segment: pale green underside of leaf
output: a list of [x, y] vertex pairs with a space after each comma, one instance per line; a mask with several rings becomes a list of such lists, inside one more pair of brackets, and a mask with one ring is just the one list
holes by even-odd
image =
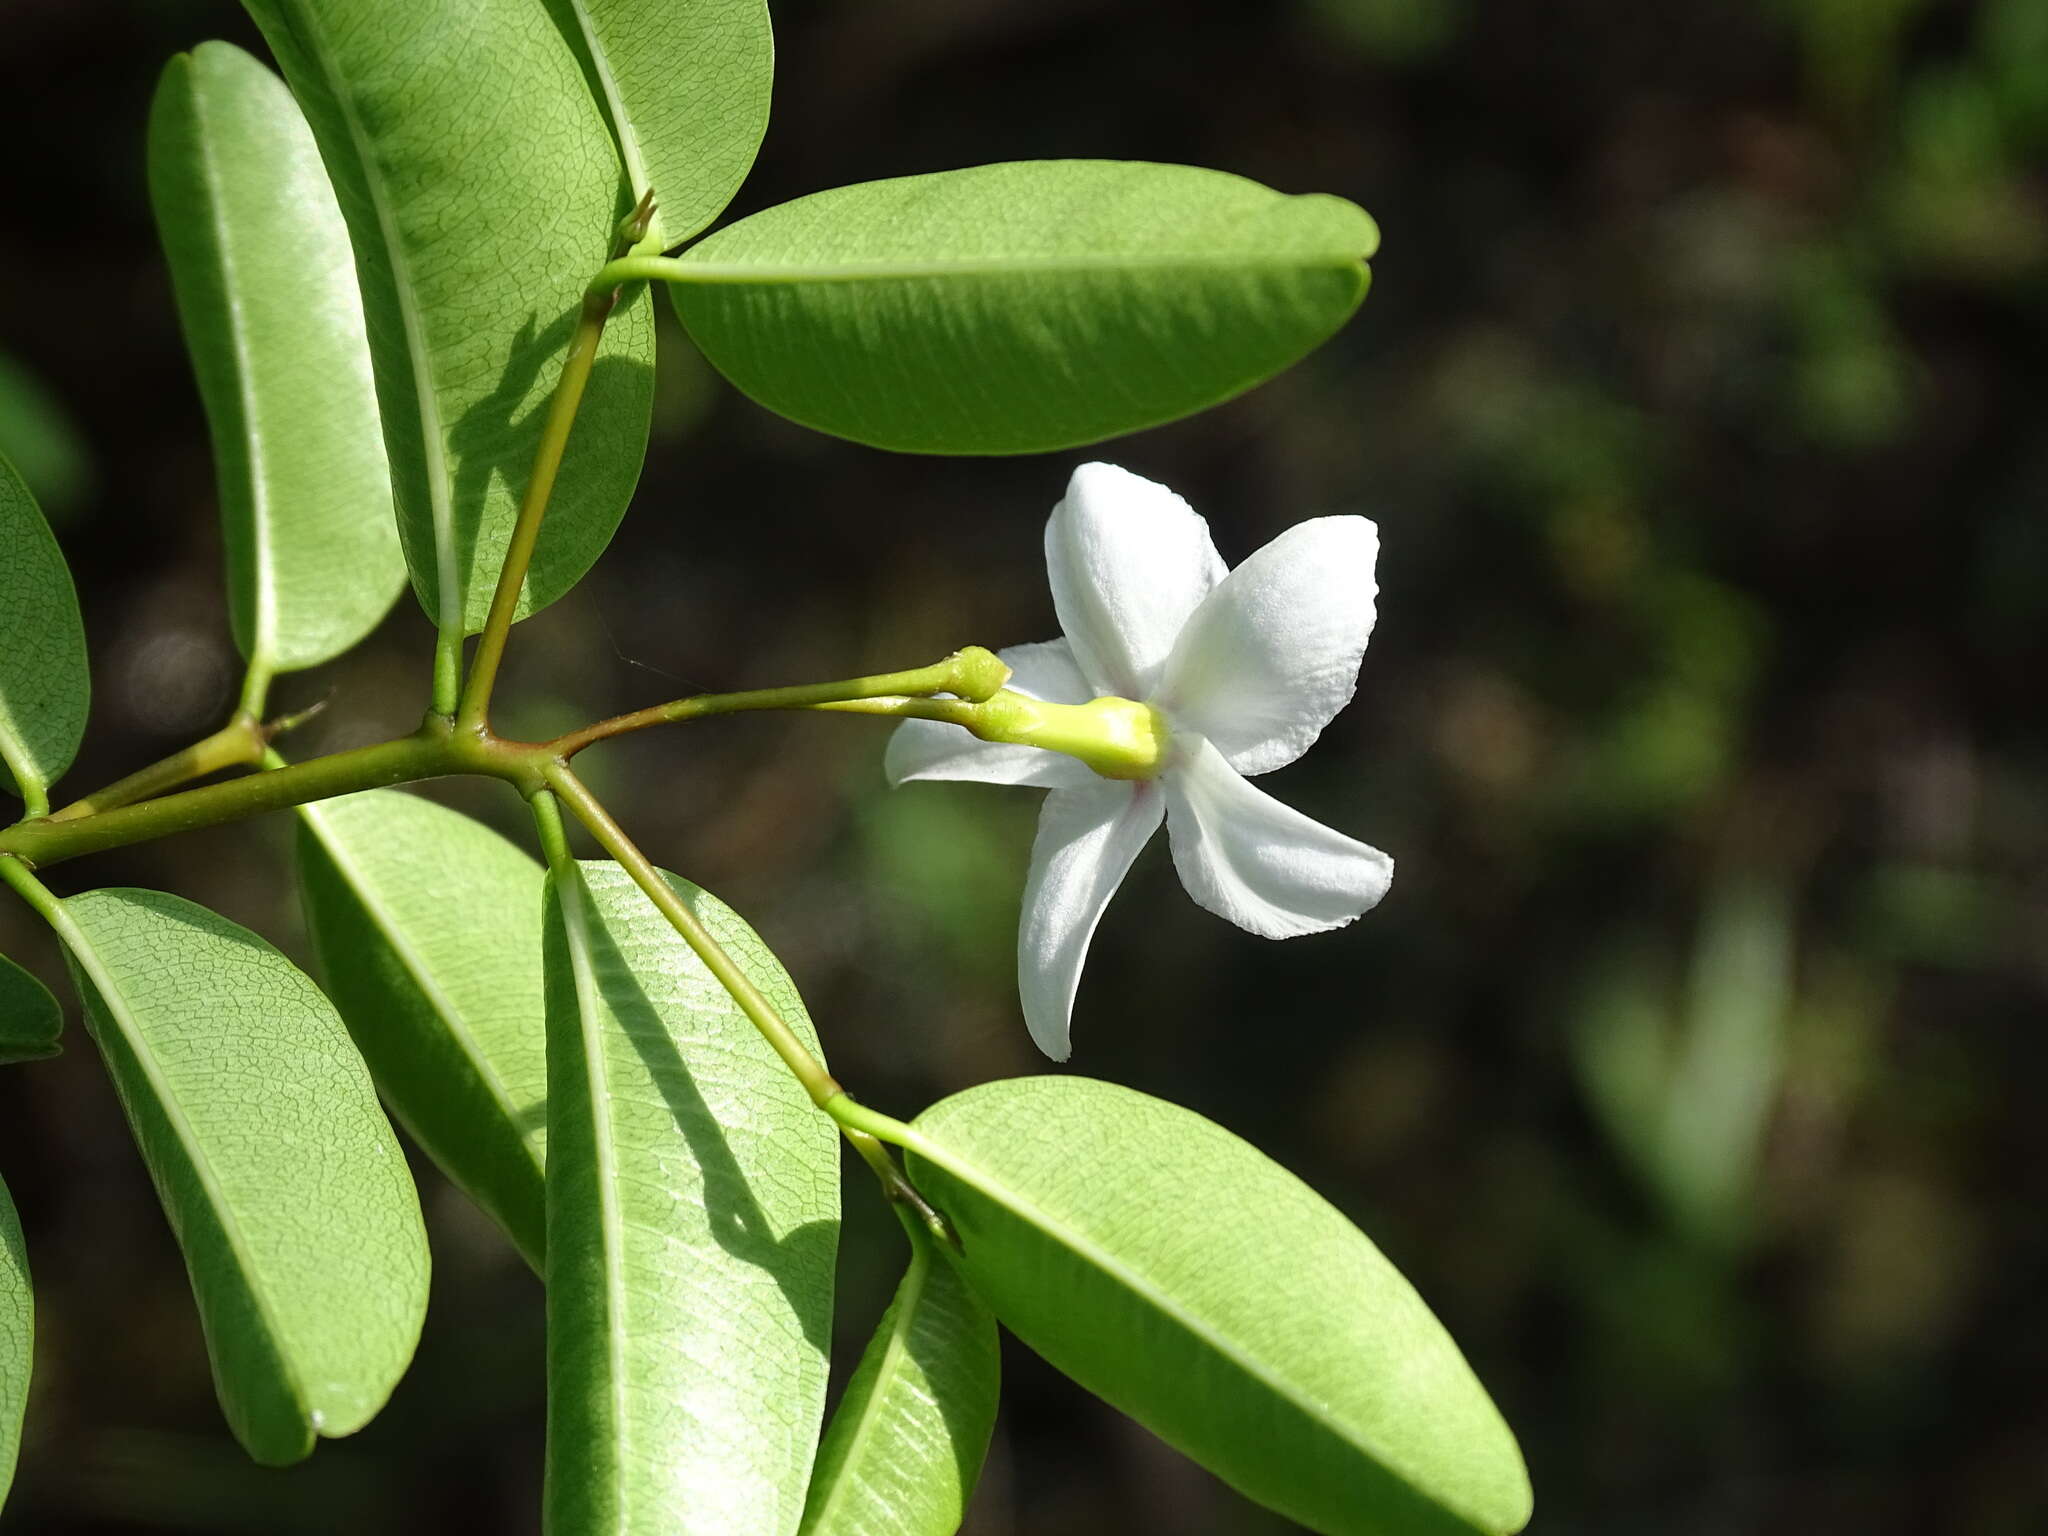
[[4, 1182], [0, 1182], [0, 1503], [4, 1503], [16, 1465], [33, 1361], [33, 1295], [24, 1242], [17, 1215]]
[[361, 305], [347, 232], [310, 131], [290, 92], [270, 70], [238, 48], [217, 41], [171, 59], [156, 95], [149, 128], [149, 187], [187, 342], [210, 424], [218, 473], [233, 633], [245, 657], [283, 672], [320, 664], [353, 646], [388, 610], [405, 581]]
[[1237, 394], [1290, 364], [1336, 331], [1362, 301], [1378, 230], [1359, 208], [1334, 196], [1289, 197], [1225, 172], [1136, 161], [1014, 162], [857, 185], [798, 199], [744, 219], [693, 247], [682, 260], [703, 267], [703, 280], [672, 284], [673, 303], [694, 340], [725, 375], [760, 403], [808, 426], [883, 448], [946, 454], [1018, 453], [1067, 448], [1177, 418]]
[[0, 955], [0, 1065], [42, 1059], [58, 1054], [63, 1021], [61, 1010], [54, 997], [34, 976]]
[[911, 1265], [845, 1389], [821, 1442], [800, 1536], [950, 1536], [959, 1528], [982, 1467], [997, 1410], [1000, 1369], [995, 1318], [968, 1288], [955, 1268], [938, 1256], [924, 1227], [905, 1220], [913, 1251]]
[[[579, 889], [551, 877], [546, 952], [549, 1043], [548, 1309], [549, 1410], [546, 1526], [556, 1536], [788, 1536], [797, 1528], [823, 1407], [838, 1225], [838, 1154], [835, 1131], [714, 979], [618, 865], [582, 863]], [[814, 1050], [815, 1034], [789, 976], [744, 921], [707, 893], [671, 875], [667, 880]]]
[[487, 827], [451, 809], [403, 792], [379, 790], [300, 807], [299, 866], [302, 896], [327, 988], [393, 1113], [441, 1169], [503, 1227], [537, 1270], [542, 1268], [545, 1238], [546, 1034], [541, 960], [543, 871], [536, 861]]
[[765, 0], [564, 0], [576, 20], [596, 92], [613, 121], [634, 199], [652, 187], [658, 201], [650, 246], [665, 249], [699, 232], [726, 207], [753, 163], [768, 123], [774, 54], [771, 22]]
[[329, 1001], [307, 977], [259, 936], [181, 898], [150, 891], [110, 888], [65, 900], [58, 922], [85, 1011], [185, 1258], [224, 1410], [237, 1437], [256, 1460], [277, 1465], [306, 1455], [316, 1436], [353, 1433], [375, 1414], [410, 1361], [427, 1302], [428, 1257], [417, 1198], [405, 1158], [376, 1101], [370, 1078]]
[[[544, 0], [473, 0], [461, 5], [403, 5], [384, 0], [245, 0], [306, 113], [348, 225], [358, 271], [405, 555], [422, 605], [442, 625], [481, 629], [585, 285], [606, 260], [626, 206], [616, 149], [576, 58]], [[645, 453], [652, 394], [652, 309], [639, 295], [610, 318], [518, 609], [528, 614], [564, 594], [604, 550], [630, 498]]]
[[1194, 1113], [1118, 1086], [1070, 1076], [995, 1082], [946, 1099], [916, 1120], [910, 1174], [959, 1232], [961, 1270], [1006, 1326], [1062, 1370], [1258, 1501], [1329, 1536], [1518, 1531], [1531, 1512], [1527, 1476], [1513, 1438], [1442, 1325], [1368, 1238], [1312, 1190], [1246, 1143]]
[[24, 779], [45, 787], [69, 768], [83, 734], [90, 697], [84, 630], [69, 569], [32, 495], [10, 464], [0, 458], [0, 787], [15, 788]]

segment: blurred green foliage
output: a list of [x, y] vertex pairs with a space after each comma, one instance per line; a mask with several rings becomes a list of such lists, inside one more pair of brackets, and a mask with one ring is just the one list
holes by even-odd
[[14, 359], [0, 353], [0, 454], [16, 467], [51, 522], [60, 527], [76, 505], [93, 489], [94, 476], [87, 448], [70, 416], [51, 394], [45, 384]]

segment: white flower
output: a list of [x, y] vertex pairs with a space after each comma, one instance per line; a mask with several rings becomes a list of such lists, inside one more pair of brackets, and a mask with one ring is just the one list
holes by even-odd
[[1163, 751], [1129, 777], [1103, 777], [1073, 756], [1011, 741], [984, 741], [956, 724], [909, 719], [892, 735], [886, 766], [892, 784], [921, 778], [1046, 787], [1025, 893], [1019, 939], [1020, 994], [1031, 1037], [1055, 1061], [1070, 1055], [1070, 1015], [1083, 961], [1104, 907], [1164, 818], [1179, 879], [1197, 903], [1257, 935], [1280, 938], [1341, 927], [1377, 903], [1390, 885], [1392, 859], [1297, 812], [1245, 781], [1299, 758], [1350, 698], [1375, 617], [1377, 528], [1359, 516], [1304, 521], [1229, 571], [1211, 544], [1205, 521], [1167, 488], [1108, 464], [1080, 466], [1049, 520], [1044, 543], [1061, 639], [1003, 650], [1012, 692], [1068, 706], [1107, 696], [1140, 702], [1163, 729]]

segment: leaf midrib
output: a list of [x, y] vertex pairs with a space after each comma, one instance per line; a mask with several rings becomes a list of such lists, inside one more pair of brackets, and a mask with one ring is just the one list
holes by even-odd
[[289, 1335], [280, 1323], [257, 1276], [262, 1272], [252, 1257], [245, 1236], [210, 1162], [144, 1037], [134, 1021], [132, 1007], [99, 960], [94, 943], [72, 916], [67, 903], [57, 902], [47, 916], [86, 973], [141, 1070], [220, 1223], [223, 1236], [234, 1257], [246, 1291], [269, 1337], [277, 1367], [298, 1407], [301, 1426], [311, 1432], [315, 1407], [286, 1344]]
[[921, 1246], [914, 1250], [912, 1267], [896, 1300], [896, 1315], [872, 1384], [866, 1408], [859, 1421], [839, 1463], [837, 1476], [816, 1521], [806, 1524], [807, 1531], [822, 1528], [837, 1511], [854, 1480], [849, 1475], [867, 1441], [878, 1429], [887, 1401], [887, 1392], [909, 1357], [908, 1339], [934, 1262], [928, 1251]]
[[1250, 271], [1284, 273], [1348, 269], [1367, 265], [1365, 255], [1332, 251], [1284, 261], [1258, 256], [1163, 255], [1122, 258], [1096, 255], [1039, 259], [983, 258], [961, 261], [854, 261], [806, 265], [695, 260], [688, 254], [675, 260], [671, 281], [712, 286], [988, 278], [1041, 275], [1150, 273], [1168, 271]]
[[[1068, 1223], [1055, 1220], [1034, 1202], [985, 1174], [922, 1131], [910, 1127], [903, 1145], [1010, 1210], [1076, 1255], [1096, 1267], [1290, 1405], [1333, 1430], [1429, 1503], [1440, 1503], [1383, 1454], [1379, 1445], [1348, 1427], [1338, 1430], [1326, 1408], [1275, 1377], [1269, 1367], [1220, 1338], [1204, 1319], [1175, 1303], [1173, 1299]], [[1457, 1518], [1471, 1520], [1467, 1514], [1446, 1509]]]
[[434, 619], [438, 629], [464, 628], [466, 616], [461, 585], [455, 570], [452, 515], [438, 395], [433, 374], [432, 357], [414, 298], [410, 267], [367, 135], [346, 91], [324, 34], [301, 3], [292, 10], [309, 42], [308, 53], [314, 58], [355, 153], [390, 271], [413, 381], [434, 540], [438, 609]]
[[606, 1496], [615, 1501], [622, 1496], [615, 1476], [624, 1462], [629, 1423], [623, 1321], [627, 1302], [624, 1290], [623, 1221], [616, 1196], [618, 1173], [611, 1129], [609, 1082], [600, 1024], [592, 1027], [603, 1001], [590, 964], [589, 920], [595, 910], [580, 867], [572, 863], [557, 875], [557, 886], [576, 988], [580, 1046], [583, 1054], [592, 1131], [600, 1226], [603, 1237], [607, 1386], [611, 1399], [610, 1442], [614, 1457]]
[[611, 124], [627, 179], [631, 197], [636, 204], [651, 189], [637, 132], [633, 126], [611, 61], [588, 9], [587, 0], [567, 0], [578, 22], [590, 54], [594, 70], [602, 86]]

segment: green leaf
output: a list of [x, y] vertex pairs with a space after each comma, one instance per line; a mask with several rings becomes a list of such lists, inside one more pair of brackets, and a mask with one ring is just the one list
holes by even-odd
[[1367, 214], [1335, 196], [1287, 197], [1231, 174], [1180, 166], [1102, 161], [1014, 162], [852, 186], [796, 200], [742, 220], [693, 247], [681, 260], [698, 271], [670, 288], [680, 317], [707, 357], [750, 397], [802, 424], [882, 448], [945, 454], [1023, 453], [1071, 447], [1174, 419], [1232, 397], [1292, 363], [1334, 333], [1362, 301], [1378, 232]]
[[[618, 865], [582, 863], [577, 884], [550, 877], [546, 956], [549, 1046], [548, 1285], [549, 1405], [546, 1526], [558, 1536], [679, 1533], [707, 1536], [787, 1536], [796, 1529], [823, 1408], [838, 1221], [838, 1154], [835, 1132], [730, 998]], [[814, 1050], [816, 1037], [790, 978], [748, 926], [710, 894], [670, 875], [665, 878]]]
[[149, 126], [149, 186], [184, 331], [209, 421], [218, 465], [232, 629], [243, 656], [265, 672], [312, 667], [352, 647], [384, 616], [404, 581], [361, 304], [347, 232], [305, 119], [285, 84], [253, 57], [227, 43], [212, 42], [170, 60], [157, 90]]
[[[608, 258], [625, 205], [616, 150], [570, 46], [541, 0], [474, 0], [396, 5], [387, 0], [245, 0], [304, 109], [335, 189], [354, 247], [405, 554], [421, 604], [443, 628], [481, 629], [585, 285]], [[645, 452], [652, 394], [652, 308], [637, 296], [610, 319], [527, 580], [520, 613], [532, 612], [563, 595], [604, 550], [631, 496]]]
[[428, 1257], [417, 1198], [406, 1161], [378, 1106], [368, 1074], [331, 1005], [314, 983], [260, 937], [182, 898], [145, 890], [107, 889], [66, 899], [52, 920], [65, 942], [86, 1015], [183, 1251], [228, 1423], [255, 1460], [278, 1465], [307, 1455], [316, 1437], [351, 1434], [375, 1415], [410, 1360], [427, 1302]]
[[774, 55], [771, 21], [765, 0], [565, 0], [577, 23], [596, 93], [607, 104], [634, 199], [653, 188], [657, 210], [646, 248], [658, 250], [673, 246], [704, 228], [724, 209], [752, 166], [768, 122]]
[[1518, 1531], [1531, 1513], [1526, 1471], [1512, 1436], [1442, 1325], [1375, 1246], [1324, 1199], [1246, 1143], [1192, 1112], [1116, 1085], [1071, 1077], [1037, 1077], [992, 1083], [946, 1099], [916, 1119], [910, 1144], [910, 1176], [957, 1229], [961, 1270], [1002, 1322], [1054, 1365], [1256, 1500], [1328, 1536]]
[[327, 989], [396, 1117], [449, 1177], [502, 1225], [537, 1271], [542, 1268], [545, 1236], [546, 1028], [541, 960], [543, 871], [536, 861], [490, 829], [456, 811], [399, 791], [379, 790], [300, 807], [299, 862], [302, 897]]
[[47, 989], [31, 974], [0, 955], [0, 1064], [46, 1059], [59, 1053], [63, 1020], [60, 1007]]
[[17, 1216], [4, 1182], [0, 1182], [0, 1503], [4, 1503], [15, 1469], [33, 1362], [33, 1295], [24, 1242]]
[[69, 569], [34, 499], [10, 463], [0, 457], [0, 769], [0, 785], [15, 788], [35, 814], [42, 814], [44, 792], [70, 765], [83, 734], [91, 694], [83, 626]]
[[951, 1536], [959, 1528], [980, 1473], [996, 1415], [1000, 1370], [996, 1322], [949, 1263], [937, 1256], [933, 1239], [920, 1223], [905, 1219], [913, 1251], [910, 1266], [845, 1390], [821, 1443], [800, 1536]]

